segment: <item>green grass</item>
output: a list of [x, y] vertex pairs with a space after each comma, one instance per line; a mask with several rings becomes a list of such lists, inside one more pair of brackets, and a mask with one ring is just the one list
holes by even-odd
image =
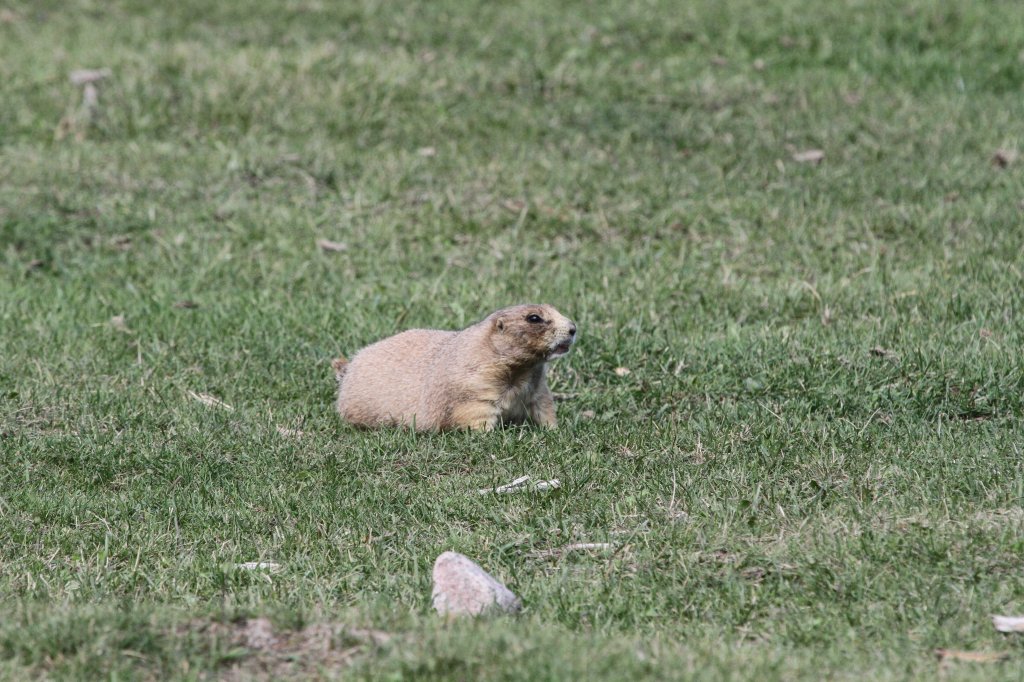
[[[1024, 9], [1016, 2], [733, 0], [594, 2], [103, 2], [8, 2], [0, 24], [0, 677], [185, 679], [254, 674], [382, 679], [935, 679], [1021, 679], [1024, 641], [994, 632], [989, 615], [1024, 612], [1024, 361], [1023, 161], [997, 168], [992, 153], [1024, 147]], [[486, 434], [351, 431], [333, 415], [330, 359], [402, 328], [466, 326], [500, 305], [548, 301], [579, 322], [581, 343], [552, 369], [561, 425], [554, 433], [524, 427]], [[465, 552], [508, 583], [527, 605], [520, 618], [445, 625], [430, 612], [430, 564], [447, 548]], [[334, 658], [317, 649], [277, 654], [238, 644], [241, 619], [265, 616], [297, 639], [310, 622], [386, 630], [390, 643], [335, 642]], [[563, 480], [555, 493], [481, 497], [474, 491], [524, 475]], [[67, 73], [85, 67], [111, 69], [91, 116]], [[937, 663], [935, 648], [1007, 652], [1005, 663]], [[616, 552], [557, 553], [571, 542], [610, 542]], [[236, 562], [279, 561], [278, 574], [238, 572]], [[822, 164], [794, 163], [794, 151], [823, 149]], [[210, 393], [235, 409], [208, 408], [188, 393]], [[318, 250], [320, 238], [348, 243], [343, 253]]]

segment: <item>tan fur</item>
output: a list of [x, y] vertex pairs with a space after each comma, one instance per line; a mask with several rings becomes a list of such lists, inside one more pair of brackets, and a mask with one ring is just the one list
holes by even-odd
[[[545, 378], [546, 362], [567, 352], [575, 339], [576, 325], [548, 304], [531, 304], [499, 309], [480, 322], [460, 331], [412, 329], [384, 339], [359, 351], [350, 362], [341, 357], [332, 363], [339, 386], [337, 410], [346, 421], [364, 427], [393, 426], [414, 426], [418, 430], [439, 430], [465, 428], [490, 430], [501, 424], [533, 422], [549, 428], [557, 425], [554, 403]], [[530, 315], [540, 316], [542, 323], [526, 321]]]

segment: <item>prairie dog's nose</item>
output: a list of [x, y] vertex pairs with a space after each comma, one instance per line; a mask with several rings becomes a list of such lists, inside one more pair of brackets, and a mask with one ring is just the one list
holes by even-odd
[[577, 331], [575, 324], [572, 324], [569, 328], [568, 332], [571, 337], [574, 337]]

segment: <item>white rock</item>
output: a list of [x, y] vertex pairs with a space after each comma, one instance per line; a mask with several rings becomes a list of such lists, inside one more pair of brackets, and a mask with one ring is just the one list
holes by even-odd
[[446, 551], [439, 556], [434, 563], [432, 601], [435, 610], [442, 615], [479, 615], [491, 610], [499, 612], [512, 613], [519, 611], [522, 605], [518, 597], [469, 558], [456, 552]]

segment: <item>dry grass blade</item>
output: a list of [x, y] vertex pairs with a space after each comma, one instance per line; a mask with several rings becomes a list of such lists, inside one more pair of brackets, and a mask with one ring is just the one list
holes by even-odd
[[517, 199], [507, 199], [500, 204], [506, 210], [514, 214], [519, 214], [528, 207], [525, 201]]
[[72, 84], [80, 86], [100, 81], [110, 77], [113, 74], [109, 68], [102, 68], [100, 69], [80, 69], [71, 71], [69, 75], [69, 79]]
[[944, 649], [940, 648], [935, 650], [935, 654], [938, 658], [940, 662], [954, 661], [980, 663], [991, 663], [1003, 661], [1009, 658], [1009, 653], [1003, 652], [969, 651]]
[[305, 435], [303, 430], [288, 428], [287, 427], [277, 426], [276, 429], [279, 435], [284, 437], [295, 438], [300, 438]]
[[326, 252], [343, 252], [348, 250], [348, 246], [347, 243], [333, 241], [325, 239], [318, 239], [315, 244], [322, 250]]
[[217, 398], [207, 393], [199, 393], [190, 390], [188, 393], [189, 397], [203, 404], [208, 407], [216, 407], [230, 411], [235, 410], [232, 406]]

